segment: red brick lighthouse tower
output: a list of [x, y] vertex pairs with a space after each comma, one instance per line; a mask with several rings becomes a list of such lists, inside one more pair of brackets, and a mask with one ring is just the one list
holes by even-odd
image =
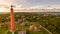
[[14, 17], [13, 6], [11, 4], [11, 8], [10, 11], [11, 9], [10, 16], [10, 30], [12, 33], [13, 34], [14, 34], [15, 30], [15, 28]]

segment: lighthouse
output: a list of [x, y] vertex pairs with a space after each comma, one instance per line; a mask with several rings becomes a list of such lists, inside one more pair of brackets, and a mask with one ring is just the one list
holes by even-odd
[[14, 18], [14, 14], [13, 10], [14, 12], [13, 7], [11, 4], [10, 15], [10, 30], [12, 33], [13, 34], [14, 34], [15, 30], [15, 24]]

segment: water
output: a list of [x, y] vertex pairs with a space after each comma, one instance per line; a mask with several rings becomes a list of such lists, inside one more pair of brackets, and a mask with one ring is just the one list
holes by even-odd
[[37, 13], [46, 14], [60, 14], [60, 12], [39, 12]]

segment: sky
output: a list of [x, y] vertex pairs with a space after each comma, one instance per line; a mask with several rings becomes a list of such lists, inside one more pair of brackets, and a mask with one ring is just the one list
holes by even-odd
[[[4, 9], [5, 8], [10, 6], [11, 4], [16, 6], [16, 8], [33, 8], [40, 7], [44, 7], [45, 8], [49, 6], [54, 7], [60, 8], [60, 0], [0, 0], [0, 7], [2, 8], [5, 10], [7, 9]], [[0, 9], [2, 12], [3, 10]]]

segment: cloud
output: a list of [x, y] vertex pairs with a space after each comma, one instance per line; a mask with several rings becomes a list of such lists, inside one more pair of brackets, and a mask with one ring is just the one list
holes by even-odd
[[57, 8], [55, 9], [60, 9], [60, 6], [54, 6], [56, 5], [52, 6], [46, 6], [39, 5], [31, 7], [27, 8], [29, 9], [52, 9]]
[[[52, 0], [5, 0], [0, 0], [0, 7], [3, 6], [9, 5], [8, 6], [12, 4], [16, 5], [16, 7], [23, 8], [40, 8], [38, 7], [43, 8], [43, 6], [46, 5], [50, 5], [48, 4], [47, 3], [50, 1]], [[42, 1], [43, 1], [43, 3], [45, 5], [42, 6], [39, 6], [42, 4]], [[55, 4], [57, 2], [59, 2], [55, 0]], [[45, 4], [44, 3], [46, 2], [46, 1], [48, 2]], [[58, 8], [59, 8], [59, 7], [58, 6]]]
[[29, 7], [29, 9], [35, 9], [35, 8], [39, 9], [45, 7], [43, 6], [32, 6], [34, 7]]
[[13, 1], [11, 0], [0, 0], [0, 4], [7, 4]]

